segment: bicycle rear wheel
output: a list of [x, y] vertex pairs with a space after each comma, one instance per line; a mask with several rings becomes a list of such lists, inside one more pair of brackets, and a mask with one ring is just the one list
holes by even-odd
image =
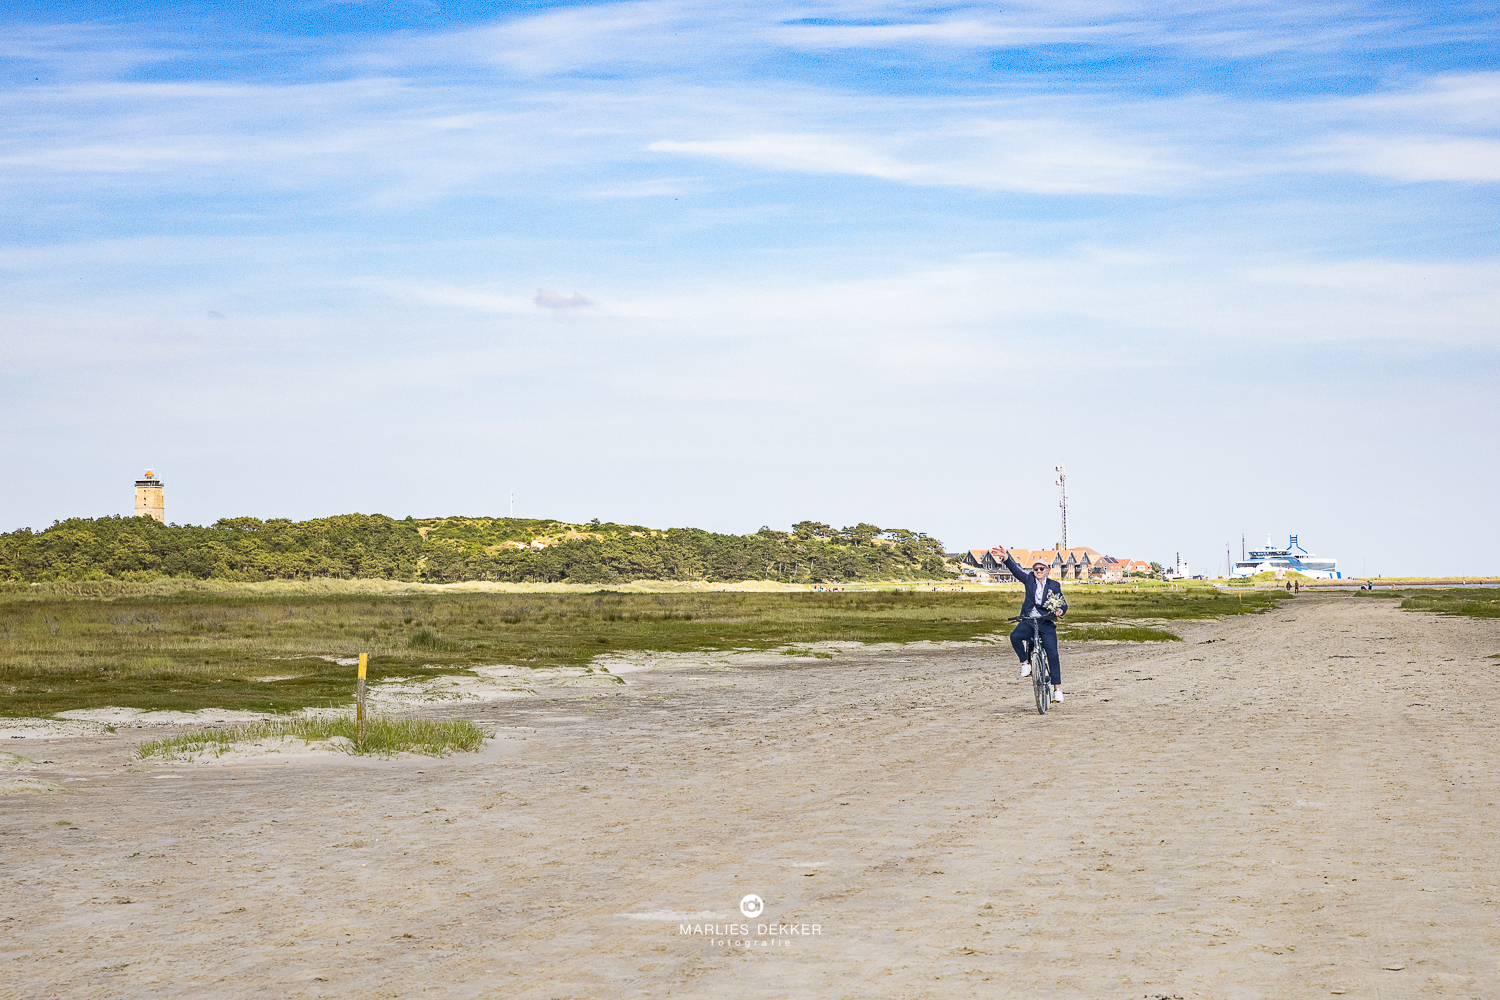
[[1045, 714], [1050, 706], [1051, 698], [1051, 691], [1049, 665], [1045, 653], [1039, 645], [1032, 650], [1031, 661], [1032, 676], [1037, 710], [1039, 714]]

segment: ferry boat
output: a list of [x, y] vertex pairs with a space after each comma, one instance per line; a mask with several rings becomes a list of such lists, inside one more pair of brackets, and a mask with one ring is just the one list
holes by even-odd
[[1234, 564], [1232, 576], [1245, 577], [1263, 572], [1280, 570], [1296, 572], [1307, 577], [1323, 579], [1341, 579], [1341, 574], [1337, 567], [1337, 559], [1316, 556], [1308, 552], [1299, 545], [1297, 535], [1290, 535], [1288, 545], [1284, 548], [1274, 547], [1269, 538], [1264, 549], [1250, 551], [1247, 558]]

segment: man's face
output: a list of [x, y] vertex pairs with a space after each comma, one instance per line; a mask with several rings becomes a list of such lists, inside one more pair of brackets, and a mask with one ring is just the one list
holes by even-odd
[[1040, 577], [1045, 578], [1049, 571], [1050, 567], [1045, 564], [1037, 564], [1033, 566], [1033, 570], [1036, 575]]

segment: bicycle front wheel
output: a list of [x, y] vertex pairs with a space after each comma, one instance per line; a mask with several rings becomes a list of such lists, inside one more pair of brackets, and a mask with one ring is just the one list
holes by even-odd
[[1037, 710], [1039, 714], [1045, 714], [1050, 706], [1051, 698], [1051, 690], [1049, 666], [1045, 652], [1038, 646], [1032, 653], [1031, 660], [1032, 676]]

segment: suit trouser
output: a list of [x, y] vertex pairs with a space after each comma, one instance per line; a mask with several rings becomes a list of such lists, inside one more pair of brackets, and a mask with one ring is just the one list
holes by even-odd
[[[1050, 666], [1051, 682], [1054, 686], [1061, 686], [1061, 675], [1055, 623], [1047, 620], [1038, 621], [1041, 642]], [[1020, 622], [1010, 635], [1014, 650], [1021, 661], [1029, 660], [1033, 626], [1030, 620]]]

